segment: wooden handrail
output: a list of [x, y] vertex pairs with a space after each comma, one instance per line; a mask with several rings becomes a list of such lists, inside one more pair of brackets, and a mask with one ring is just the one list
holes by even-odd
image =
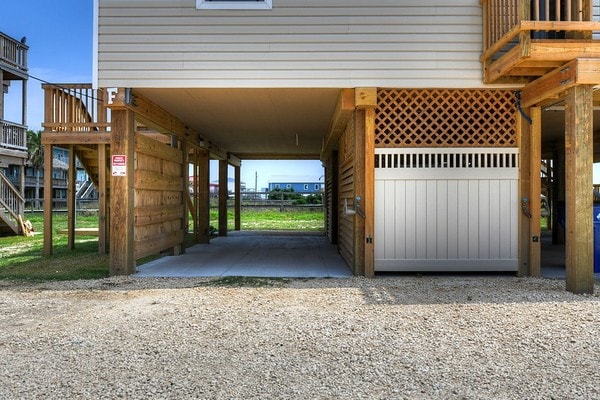
[[45, 92], [45, 114], [43, 126], [45, 132], [105, 132], [111, 127], [107, 117], [107, 110], [103, 102], [103, 89], [93, 89], [91, 84], [43, 84], [42, 87]]
[[0, 119], [0, 147], [25, 151], [27, 150], [26, 133], [26, 127], [22, 125], [6, 121]]
[[0, 204], [8, 213], [14, 220], [14, 224], [18, 224], [17, 223], [19, 216], [23, 214], [24, 210], [25, 200], [18, 190], [15, 188], [4, 174], [0, 173]]
[[499, 51], [517, 37], [520, 32], [529, 31], [578, 31], [588, 33], [599, 30], [599, 23], [593, 21], [593, 2], [589, 0], [577, 0], [576, 4], [571, 0], [481, 0], [483, 10], [484, 50], [482, 59], [488, 59], [495, 53]]
[[16, 40], [0, 32], [0, 62], [1, 62], [20, 71], [26, 72], [28, 70], [27, 63], [27, 52], [29, 47], [26, 44]]

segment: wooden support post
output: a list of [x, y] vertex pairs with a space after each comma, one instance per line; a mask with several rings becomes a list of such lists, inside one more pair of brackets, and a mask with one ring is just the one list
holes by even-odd
[[74, 145], [69, 145], [68, 147], [69, 155], [67, 176], [67, 212], [68, 216], [67, 221], [67, 235], [68, 237], [67, 248], [72, 251], [75, 247], [76, 199], [76, 186], [75, 184], [76, 176], [75, 157], [76, 159]]
[[[531, 124], [519, 113], [517, 113], [517, 123], [519, 147], [519, 164], [520, 168], [519, 173], [519, 202], [522, 205], [526, 198], [525, 206], [529, 206], [529, 201], [531, 198], [530, 172], [531, 164], [530, 160], [531, 154]], [[519, 214], [518, 222], [519, 228], [518, 274], [520, 276], [531, 276], [530, 261], [530, 247], [531, 229], [530, 219], [523, 208]], [[523, 110], [526, 115], [530, 112], [529, 108]]]
[[53, 187], [52, 183], [53, 161], [53, 145], [44, 145], [44, 226], [43, 230], [44, 234], [44, 248], [43, 255], [48, 256], [53, 254], [53, 222], [52, 218], [53, 204]]
[[125, 176], [111, 176], [111, 185], [110, 205], [111, 215], [110, 236], [110, 275], [127, 275], [135, 273], [134, 240], [134, 181], [135, 173], [134, 169], [135, 145], [135, 117], [132, 111], [124, 109], [112, 109], [112, 123], [111, 146], [112, 157], [124, 160], [121, 156], [125, 156]]
[[192, 202], [194, 209], [193, 215], [194, 235], [194, 242], [198, 242], [200, 237], [199, 220], [199, 188], [198, 181], [200, 172], [199, 169], [199, 149], [197, 148], [193, 150], [193, 169], [192, 167], [193, 187], [192, 185], [193, 195]]
[[241, 166], [234, 166], [235, 176], [235, 230], [237, 231], [241, 230]]
[[530, 195], [529, 210], [531, 214], [529, 231], [530, 231], [529, 255], [530, 271], [531, 276], [536, 277], [541, 277], [541, 125], [541, 107], [532, 107], [530, 111], [530, 116], [532, 120], [530, 132], [530, 155], [529, 159], [530, 165]]
[[553, 197], [552, 210], [554, 222], [552, 233], [552, 243], [555, 245], [565, 245], [565, 232], [564, 225], [559, 222], [558, 213], [558, 207], [560, 204], [565, 212], [565, 159], [564, 142], [559, 144], [561, 145], [559, 150], [554, 151], [554, 170], [553, 193]]
[[199, 195], [197, 200], [198, 202], [198, 221], [200, 232], [199, 231], [198, 243], [208, 244], [210, 240], [210, 185], [209, 181], [210, 171], [209, 154], [207, 150], [202, 150], [199, 152], [198, 165], [199, 172], [198, 177], [198, 185]]
[[[179, 143], [180, 143], [182, 171], [181, 170], [182, 188], [182, 193], [181, 200], [182, 204], [181, 223], [181, 229], [183, 232], [183, 239], [188, 232], [189, 224], [188, 207], [187, 200], [189, 197], [189, 171], [188, 148], [187, 139], [182, 138]], [[176, 256], [185, 253], [183, 242], [173, 245], [172, 253]]]
[[339, 240], [339, 198], [339, 156], [337, 151], [332, 151], [329, 164], [329, 171], [331, 182], [330, 186], [331, 194], [327, 196], [330, 200], [328, 206], [329, 207], [328, 212], [330, 219], [330, 242], [333, 244], [338, 244]]
[[566, 289], [574, 293], [593, 293], [594, 289], [593, 261], [593, 198], [592, 189], [593, 181], [592, 177], [593, 165], [593, 106], [592, 91], [593, 85], [580, 85], [572, 88], [567, 92], [565, 108], [565, 127], [566, 137], [565, 141], [566, 181]]
[[374, 258], [374, 230], [375, 209], [374, 208], [375, 197], [374, 188], [375, 187], [374, 180], [375, 128], [375, 108], [367, 108], [365, 111], [365, 137], [364, 188], [364, 198], [362, 205], [365, 215], [365, 277], [373, 277], [375, 273]]
[[227, 216], [228, 185], [228, 164], [227, 160], [219, 160], [219, 211], [218, 216], [219, 226], [218, 228], [219, 232], [219, 236], [227, 236], [228, 225]]
[[106, 144], [99, 144], [98, 147], [98, 215], [98, 254], [106, 254], [107, 246], [106, 248], [108, 227], [107, 222], [107, 201], [106, 197], [107, 191], [107, 166], [106, 161], [107, 159]]
[[[361, 198], [361, 208], [365, 203], [365, 191], [366, 187], [365, 176], [366, 178], [365, 169], [366, 117], [365, 109], [359, 109], [355, 111], [354, 154], [354, 195]], [[358, 212], [353, 216], [354, 260], [354, 266], [353, 271], [355, 275], [361, 276], [365, 276], [365, 252], [366, 248], [365, 243], [366, 239], [365, 230], [365, 218], [362, 218]], [[357, 202], [355, 202], [355, 209], [358, 208]]]

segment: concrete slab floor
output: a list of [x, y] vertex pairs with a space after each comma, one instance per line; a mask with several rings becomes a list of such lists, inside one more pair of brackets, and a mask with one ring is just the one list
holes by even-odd
[[203, 277], [226, 276], [248, 276], [298, 278], [352, 277], [352, 273], [338, 252], [336, 246], [330, 244], [328, 239], [323, 235], [302, 233], [296, 234], [281, 232], [232, 232], [226, 237], [219, 237], [212, 239], [210, 244], [201, 244], [188, 248], [184, 255], [163, 257], [139, 266], [135, 276], [142, 277]]

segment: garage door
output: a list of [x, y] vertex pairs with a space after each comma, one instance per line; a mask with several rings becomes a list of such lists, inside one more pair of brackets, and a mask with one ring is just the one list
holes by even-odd
[[466, 149], [448, 148], [442, 149], [413, 148], [409, 149], [376, 149], [375, 174], [375, 271], [517, 271], [518, 229], [518, 148], [470, 148]]

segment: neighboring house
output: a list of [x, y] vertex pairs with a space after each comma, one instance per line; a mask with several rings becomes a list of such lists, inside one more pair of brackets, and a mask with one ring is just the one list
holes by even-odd
[[269, 191], [277, 190], [292, 190], [292, 192], [309, 194], [322, 192], [324, 188], [324, 184], [310, 177], [294, 176], [273, 176], [270, 180], [268, 186]]
[[[517, 271], [523, 275], [540, 275], [539, 202], [527, 202], [540, 197], [540, 161], [548, 154], [567, 174], [555, 179], [567, 188], [559, 194], [567, 197], [567, 288], [578, 293], [593, 291], [591, 199], [574, 197], [590, 191], [592, 170], [593, 86], [600, 83], [594, 72], [600, 67], [600, 43], [591, 35], [600, 28], [595, 20], [592, 1], [453, 0], [433, 2], [374, 0], [366, 2], [339, 0], [168, 1], [96, 0], [96, 87], [111, 112], [110, 133], [105, 115], [92, 116], [93, 106], [78, 107], [77, 117], [85, 119], [86, 136], [72, 128], [74, 120], [67, 117], [45, 121], [45, 144], [75, 143], [99, 149], [96, 158], [102, 168], [112, 154], [113, 177], [107, 183], [100, 179], [100, 193], [110, 193], [111, 223], [111, 274], [132, 274], [136, 258], [170, 248], [179, 251], [187, 224], [187, 209], [197, 221], [199, 241], [208, 240], [205, 217], [208, 200], [201, 195], [186, 199], [187, 163], [193, 164], [193, 175], [204, 175], [210, 158], [219, 160], [221, 192], [227, 181], [227, 165], [233, 165], [239, 187], [239, 170], [244, 159], [320, 159], [325, 167], [326, 233], [356, 275], [372, 276], [379, 271]], [[87, 97], [46, 86], [47, 93], [78, 105]], [[148, 136], [148, 129], [171, 135], [168, 147]], [[220, 204], [219, 234], [227, 234], [226, 202]]]
[[[26, 124], [26, 108], [28, 71], [27, 62], [28, 47], [25, 38], [17, 40], [0, 32], [0, 201], [0, 234], [17, 234], [21, 232], [19, 217], [23, 218], [24, 206], [24, 187], [25, 167], [27, 159]], [[20, 86], [21, 92], [20, 108], [21, 112], [20, 121], [11, 121], [5, 120], [5, 95], [11, 90], [18, 90]], [[15, 186], [6, 178], [13, 170], [17, 170], [22, 178]], [[10, 88], [12, 83], [16, 84], [14, 88]]]

